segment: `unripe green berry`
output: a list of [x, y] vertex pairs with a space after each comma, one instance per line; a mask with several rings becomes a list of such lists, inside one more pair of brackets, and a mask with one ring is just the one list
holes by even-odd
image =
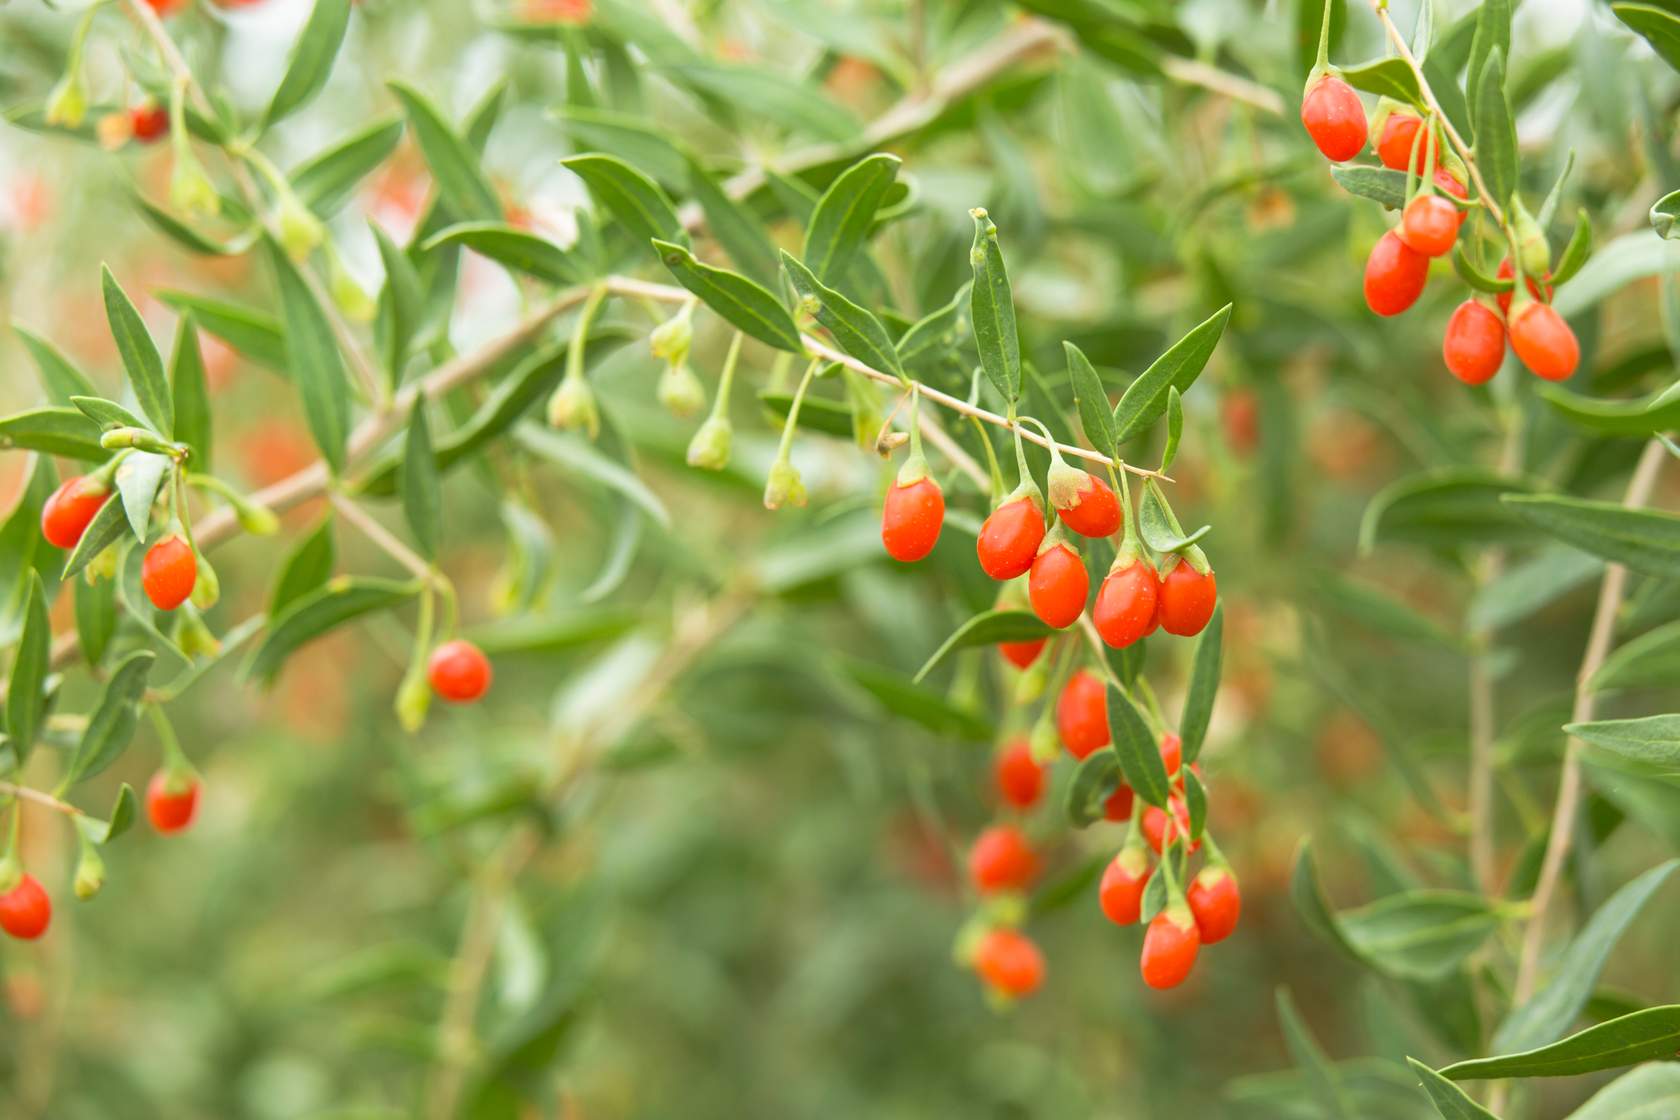
[[728, 418], [723, 416], [713, 416], [704, 422], [690, 441], [687, 451], [687, 461], [690, 466], [710, 470], [723, 470], [728, 464], [731, 456], [732, 440], [732, 425]]

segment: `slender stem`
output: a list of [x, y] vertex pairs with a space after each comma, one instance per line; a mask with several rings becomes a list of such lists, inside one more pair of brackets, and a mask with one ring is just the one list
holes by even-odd
[[335, 509], [373, 543], [407, 569], [419, 580], [429, 585], [441, 582], [435, 569], [351, 499], [335, 489], [328, 495]]
[[85, 815], [79, 808], [43, 791], [6, 781], [0, 781], [0, 796], [10, 797], [23, 801], [29, 801], [73, 818]]

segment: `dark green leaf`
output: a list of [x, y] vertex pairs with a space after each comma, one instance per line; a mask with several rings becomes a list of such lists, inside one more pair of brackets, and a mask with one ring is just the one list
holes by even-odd
[[946, 305], [930, 313], [906, 329], [896, 345], [901, 364], [907, 369], [920, 370], [944, 361], [952, 355], [968, 332], [969, 291], [966, 283]]
[[144, 693], [148, 677], [157, 657], [150, 650], [138, 650], [131, 653], [112, 671], [69, 764], [61, 786], [66, 788], [101, 773], [119, 757], [132, 739], [138, 720], [137, 706]]
[[441, 245], [459, 244], [510, 269], [556, 285], [573, 284], [581, 279], [579, 272], [565, 251], [546, 239], [500, 222], [468, 222], [451, 226], [427, 240], [421, 248], [429, 251]]
[[1478, 291], [1490, 293], [1497, 293], [1509, 291], [1514, 287], [1514, 279], [1491, 276], [1477, 268], [1465, 252], [1463, 242], [1454, 245], [1452, 256], [1452, 262], [1455, 272], [1469, 285]]
[[1231, 313], [1231, 306], [1227, 305], [1191, 330], [1163, 354], [1129, 386], [1114, 411], [1116, 439], [1123, 443], [1142, 433], [1166, 411], [1169, 388], [1176, 387], [1181, 394], [1186, 393], [1204, 369], [1222, 335]]
[[1276, 991], [1277, 1012], [1283, 1028], [1286, 1044], [1295, 1063], [1306, 1076], [1307, 1083], [1317, 1101], [1319, 1114], [1330, 1120], [1354, 1120], [1354, 1115], [1338, 1071], [1330, 1062], [1295, 1007], [1287, 989], [1281, 986]]
[[270, 598], [268, 613], [271, 618], [279, 618], [295, 602], [326, 584], [331, 577], [336, 557], [331, 518], [324, 518], [308, 537], [299, 542], [285, 560]]
[[645, 175], [617, 158], [605, 154], [587, 153], [561, 160], [562, 164], [581, 178], [595, 201], [621, 223], [635, 241], [645, 244], [651, 241], [672, 242], [686, 246], [690, 241], [673, 205], [660, 187]]
[[1551, 281], [1553, 285], [1561, 285], [1576, 275], [1585, 264], [1591, 253], [1592, 229], [1585, 209], [1578, 211], [1576, 224], [1552, 274]]
[[818, 200], [808, 224], [801, 256], [817, 279], [825, 285], [838, 285], [857, 255], [867, 243], [878, 209], [895, 179], [901, 160], [893, 155], [878, 153], [858, 161], [836, 178]]
[[1443, 1120], [1499, 1120], [1493, 1114], [1480, 1106], [1456, 1085], [1426, 1065], [1408, 1057], [1407, 1063], [1420, 1080], [1420, 1085]]
[[45, 590], [38, 573], [30, 570], [21, 632], [8, 683], [4, 716], [6, 733], [20, 765], [26, 760], [37, 735], [45, 706], [45, 679], [50, 668], [52, 635]]
[[558, 432], [524, 423], [516, 429], [516, 439], [527, 450], [627, 498], [659, 526], [668, 528], [671, 523], [670, 515], [660, 500], [640, 477], [609, 457], [588, 441], [570, 433]]
[[327, 82], [347, 29], [350, 12], [350, 0], [316, 0], [313, 9], [289, 57], [286, 72], [268, 107], [265, 118], [265, 127], [270, 127], [300, 109], [318, 94]]
[[427, 98], [412, 87], [400, 81], [387, 83], [403, 105], [410, 127], [436, 183], [442, 201], [457, 220], [495, 222], [503, 218], [502, 207], [481, 165], [477, 151], [453, 127]]
[[1111, 405], [1101, 379], [1085, 354], [1072, 342], [1064, 341], [1063, 345], [1067, 360], [1070, 379], [1081, 425], [1087, 439], [1092, 447], [1105, 454], [1112, 455], [1116, 450], [1115, 431]]
[[30, 410], [0, 418], [0, 449], [37, 451], [46, 454], [86, 461], [97, 462], [107, 459], [110, 453], [99, 444], [99, 427], [77, 408], [50, 407]]
[[1047, 637], [1052, 633], [1050, 628], [1029, 611], [992, 609], [973, 616], [956, 629], [925, 662], [913, 679], [913, 683], [918, 683], [950, 654], [962, 649], [992, 645], [1004, 642], [1025, 642]]
[[973, 212], [975, 228], [971, 257], [974, 278], [970, 296], [971, 324], [984, 372], [994, 388], [1012, 409], [1021, 394], [1020, 344], [1011, 289], [998, 241], [997, 228], [983, 209]]
[[1680, 426], [1680, 388], [1673, 387], [1636, 400], [1614, 400], [1588, 397], [1555, 384], [1542, 384], [1536, 387], [1542, 398], [1562, 416], [1577, 427], [1598, 434], [1648, 439], [1652, 434]]
[[107, 267], [102, 266], [102, 281], [105, 307], [111, 331], [137, 399], [158, 434], [166, 438], [173, 437], [173, 402], [161, 357], [140, 315]]
[[1197, 643], [1179, 731], [1182, 742], [1182, 757], [1186, 767], [1199, 756], [1210, 720], [1222, 670], [1222, 645], [1223, 613], [1222, 606], [1217, 606]]
[[279, 286], [288, 370], [302, 397], [307, 422], [316, 443], [334, 472], [343, 471], [350, 423], [350, 391], [342, 356], [326, 316], [296, 267], [279, 246], [269, 240], [268, 253]]
[[1649, 509], [1630, 509], [1619, 504], [1549, 495], [1524, 496], [1507, 494], [1501, 500], [1520, 517], [1567, 544], [1648, 575], [1664, 578], [1680, 578], [1680, 516]]
[[1162, 455], [1160, 469], [1163, 473], [1170, 468], [1175, 459], [1182, 436], [1184, 418], [1181, 394], [1176, 387], [1169, 387], [1167, 412], [1168, 432], [1166, 443]]
[[1398, 210], [1405, 206], [1407, 172], [1392, 169], [1358, 165], [1331, 167], [1331, 175], [1349, 193], [1375, 201], [1389, 209]]
[[1387, 896], [1360, 908], [1343, 912], [1337, 917], [1344, 937], [1357, 954], [1384, 973], [1401, 978], [1421, 980], [1439, 979], [1455, 969], [1471, 953], [1475, 951], [1500, 922], [1495, 904], [1475, 893], [1443, 890], [1417, 890]]
[[746, 276], [699, 262], [685, 246], [655, 239], [654, 247], [673, 276], [710, 308], [735, 327], [775, 348], [797, 353], [803, 352], [803, 344], [793, 319], [781, 302], [769, 291]]
[[801, 306], [810, 311], [831, 334], [846, 353], [876, 370], [904, 379], [905, 375], [895, 347], [880, 320], [870, 311], [822, 284], [806, 266], [784, 251], [782, 255], [782, 263], [801, 298]]
[[1477, 163], [1490, 196], [1502, 208], [1509, 206], [1517, 182], [1518, 166], [1516, 131], [1505, 87], [1504, 50], [1496, 49], [1487, 55], [1481, 70], [1473, 74], [1475, 93], [1469, 103], [1474, 128]]
[[420, 552], [428, 559], [436, 559], [442, 531], [442, 503], [441, 486], [425, 409], [425, 396], [419, 395], [411, 411], [399, 486], [404, 514]]
[[1403, 59], [1391, 57], [1340, 70], [1340, 76], [1355, 88], [1417, 107], [1422, 107], [1422, 98], [1415, 73]]
[[1150, 804], [1165, 808], [1171, 793], [1171, 786], [1154, 736], [1143, 717], [1129, 697], [1110, 686], [1107, 690], [1107, 710], [1111, 741], [1123, 774], [1138, 796]]
[[1116, 791], [1121, 775], [1120, 760], [1113, 749], [1105, 748], [1093, 752], [1079, 762], [1067, 787], [1064, 802], [1065, 813], [1069, 823], [1076, 828], [1084, 828], [1104, 818], [1106, 799]]
[[1439, 1071], [1452, 1080], [1572, 1076], [1651, 1061], [1672, 1059], [1680, 1049], [1680, 1006], [1672, 1005], [1646, 1009], [1590, 1028], [1555, 1043], [1522, 1053], [1458, 1062]]
[[92, 843], [101, 845], [109, 843], [120, 837], [133, 825], [137, 812], [137, 799], [131, 786], [125, 782], [120, 786], [108, 821], [85, 815], [77, 816], [75, 822], [78, 829]]
[[[1480, 95], [1489, 57], [1497, 53], [1502, 60], [1509, 58], [1511, 50], [1511, 29], [1514, 3], [1510, 0], [1486, 0], [1477, 7], [1474, 19], [1474, 29], [1466, 61], [1468, 102], [1474, 106]], [[1478, 143], [1477, 154], [1481, 154], [1481, 135], [1478, 127], [1475, 137]]]
[[708, 228], [740, 271], [765, 286], [779, 283], [777, 250], [757, 218], [749, 209], [729, 196], [726, 192], [698, 162], [690, 159], [688, 175], [689, 186], [705, 217]]
[[385, 280], [379, 295], [376, 323], [376, 336], [390, 384], [398, 384], [424, 317], [425, 298], [413, 261], [377, 224], [370, 224], [385, 270]]
[[249, 357], [277, 372], [285, 373], [288, 368], [283, 330], [277, 319], [263, 311], [216, 299], [177, 291], [158, 292], [158, 299], [180, 312], [192, 311], [200, 327]]
[[865, 662], [846, 660], [839, 667], [849, 680], [861, 688], [891, 714], [904, 717], [938, 735], [970, 741], [983, 741], [991, 737], [994, 730], [989, 720], [982, 715], [955, 704], [940, 694], [913, 684], [897, 673]]
[[344, 205], [360, 182], [388, 158], [400, 142], [404, 129], [404, 120], [399, 117], [391, 117], [372, 124], [307, 160], [292, 171], [290, 181], [295, 195], [323, 219], [331, 218]]
[[1367, 505], [1360, 527], [1359, 548], [1368, 553], [1378, 542], [1399, 541], [1444, 547], [1458, 547], [1477, 540], [1498, 540], [1524, 536], [1522, 520], [1499, 500], [1504, 494], [1532, 490], [1534, 484], [1524, 479], [1509, 478], [1478, 468], [1436, 468], [1396, 481], [1374, 495]]
[[119, 540], [130, 528], [122, 500], [114, 492], [100, 508], [67, 559], [61, 578], [67, 580], [79, 573], [107, 547]]
[[189, 448], [191, 469], [208, 474], [211, 470], [212, 419], [205, 371], [194, 316], [189, 312], [181, 316], [178, 323], [171, 363], [171, 385], [175, 422], [175, 439]]
[[71, 397], [98, 395], [93, 383], [49, 341], [22, 327], [14, 324], [13, 328], [28, 350], [39, 372], [42, 384], [51, 403], [58, 406], [69, 406]]
[[80, 651], [84, 659], [90, 666], [97, 665], [102, 661], [115, 633], [117, 621], [116, 608], [115, 581], [106, 579], [90, 584], [84, 580], [75, 584], [74, 593], [75, 619]]
[[282, 615], [274, 619], [261, 645], [254, 651], [243, 670], [243, 676], [265, 683], [271, 683], [286, 661], [296, 650], [355, 618], [401, 605], [419, 592], [418, 584], [363, 577], [341, 576], [293, 600]]

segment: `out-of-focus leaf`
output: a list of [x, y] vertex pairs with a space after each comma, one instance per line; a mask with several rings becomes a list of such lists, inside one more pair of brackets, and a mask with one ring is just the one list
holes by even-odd
[[283, 563], [269, 600], [268, 614], [272, 618], [280, 618], [288, 607], [305, 595], [323, 586], [331, 578], [336, 556], [331, 518], [324, 518], [311, 533], [296, 545]]
[[79, 582], [74, 586], [74, 604], [76, 628], [80, 653], [89, 666], [101, 663], [117, 627], [115, 584], [113, 580], [101, 580], [95, 583]]
[[1388, 209], [1397, 210], [1402, 208], [1406, 201], [1406, 172], [1385, 168], [1357, 165], [1331, 167], [1331, 175], [1349, 193], [1378, 202]]
[[1397, 480], [1372, 497], [1361, 521], [1359, 545], [1362, 552], [1369, 552], [1378, 542], [1395, 541], [1443, 547], [1458, 547], [1473, 541], [1502, 540], [1527, 535], [1526, 525], [1511, 508], [1500, 503], [1503, 495], [1534, 490], [1534, 483], [1524, 479], [1510, 478], [1479, 468], [1448, 467], [1429, 470]]
[[429, 559], [436, 559], [442, 532], [442, 504], [441, 485], [425, 409], [425, 396], [418, 396], [411, 411], [405, 444], [406, 449], [400, 473], [399, 487], [405, 518], [422, 555]]
[[562, 164], [581, 178], [595, 201], [621, 223], [635, 241], [644, 244], [654, 241], [672, 242], [687, 246], [689, 238], [670, 200], [655, 182], [623, 161], [605, 154], [585, 153], [562, 160]]
[[253, 653], [243, 669], [244, 677], [270, 684], [293, 652], [345, 623], [369, 613], [390, 609], [410, 600], [419, 591], [418, 584], [363, 577], [344, 576], [333, 579], [318, 589], [304, 594], [293, 600], [282, 615], [274, 619], [264, 641]]
[[1084, 828], [1104, 818], [1106, 799], [1113, 794], [1121, 777], [1120, 760], [1112, 748], [1101, 748], [1080, 760], [1066, 789], [1064, 808], [1069, 824], [1076, 828]]
[[1568, 1116], [1565, 1120], [1662, 1120], [1665, 1115], [1680, 1113], [1680, 1067], [1670, 1062], [1657, 1062], [1633, 1070], [1614, 1080]]
[[510, 269], [556, 285], [578, 283], [582, 276], [566, 252], [545, 238], [500, 222], [467, 222], [451, 226], [427, 240], [421, 248], [429, 251], [441, 245], [459, 244]]
[[1573, 317], [1592, 307], [1633, 281], [1680, 269], [1680, 243], [1666, 240], [1650, 229], [1617, 237], [1603, 245], [1585, 264], [1570, 283], [1558, 292], [1553, 306], [1565, 317]]
[[137, 799], [131, 786], [124, 782], [120, 787], [108, 821], [82, 814], [75, 818], [76, 827], [92, 843], [101, 845], [109, 843], [120, 837], [131, 827], [137, 812]]
[[1214, 613], [1198, 639], [1179, 729], [1182, 746], [1182, 761], [1187, 766], [1199, 756], [1211, 718], [1222, 669], [1223, 607], [1216, 606]]
[[1658, 688], [1669, 687], [1680, 678], [1680, 621], [1666, 624], [1639, 636], [1614, 650], [1604, 661], [1589, 683], [1594, 691], [1634, 688]]
[[671, 524], [670, 514], [656, 495], [639, 477], [585, 440], [569, 433], [561, 433], [526, 423], [516, 427], [515, 438], [525, 449], [589, 480], [616, 492], [628, 499], [659, 526], [669, 528]]
[[1409, 1057], [1407, 1063], [1420, 1080], [1421, 1087], [1443, 1120], [1499, 1120], [1493, 1114], [1479, 1105], [1454, 1083], [1448, 1080], [1428, 1066]]
[[919, 669], [912, 683], [918, 683], [951, 654], [958, 650], [1007, 642], [1024, 642], [1046, 637], [1052, 633], [1051, 629], [1029, 611], [992, 609], [970, 617], [950, 635]]
[[680, 84], [695, 88], [728, 102], [741, 112], [776, 123], [786, 129], [837, 142], [849, 142], [855, 138], [861, 126], [850, 112], [831, 101], [815, 88], [764, 68], [694, 61], [667, 68], [671, 77]]
[[1660, 3], [1624, 3], [1612, 3], [1611, 10], [1624, 24], [1646, 39], [1659, 56], [1676, 70], [1680, 70], [1680, 14]]
[[404, 120], [398, 116], [375, 122], [305, 161], [291, 172], [289, 180], [297, 197], [324, 219], [330, 218], [342, 208], [357, 186], [395, 151], [404, 131]]
[[971, 741], [985, 741], [994, 732], [991, 722], [980, 714], [954, 704], [942, 695], [916, 685], [893, 671], [863, 661], [845, 660], [837, 666], [850, 681], [864, 690], [889, 713], [906, 718], [936, 734]]
[[1555, 384], [1538, 385], [1538, 394], [1564, 418], [1577, 427], [1593, 433], [1634, 438], [1649, 438], [1651, 434], [1680, 427], [1680, 384], [1638, 400], [1610, 400], [1585, 396]]
[[778, 284], [779, 263], [776, 249], [756, 216], [743, 204], [730, 197], [721, 185], [696, 161], [689, 160], [688, 184], [705, 216], [708, 228], [740, 271], [763, 285]]
[[327, 317], [292, 261], [278, 245], [269, 240], [268, 254], [280, 292], [288, 370], [302, 397], [306, 418], [316, 444], [335, 473], [344, 470], [350, 419], [350, 390], [342, 357]]
[[29, 352], [39, 372], [42, 383], [50, 402], [56, 406], [69, 406], [71, 397], [98, 395], [92, 383], [52, 342], [14, 323], [13, 328]]
[[347, 30], [350, 12], [350, 0], [316, 0], [313, 9], [288, 60], [286, 72], [268, 107], [265, 117], [265, 127], [272, 126], [303, 107], [324, 88]]
[[38, 573], [31, 571], [28, 576], [28, 586], [21, 633], [8, 680], [4, 718], [6, 732], [20, 765], [26, 761], [37, 734], [46, 703], [45, 682], [50, 667], [51, 629], [45, 590]]
[[1287, 988], [1280, 986], [1276, 990], [1276, 1005], [1286, 1044], [1296, 1065], [1306, 1076], [1307, 1084], [1319, 1106], [1320, 1114], [1331, 1120], [1354, 1120], [1354, 1115], [1336, 1069], [1329, 1061], [1296, 1008]]
[[378, 298], [375, 333], [389, 382], [393, 386], [401, 382], [404, 369], [424, 318], [425, 298], [413, 260], [376, 224], [372, 224], [372, 230], [385, 272], [385, 280]]
[[180, 317], [172, 355], [170, 379], [175, 417], [175, 439], [189, 448], [191, 468], [200, 473], [209, 473], [211, 469], [212, 420], [206, 376], [194, 316], [189, 312]]
[[60, 788], [66, 788], [97, 775], [111, 765], [125, 750], [133, 736], [138, 720], [138, 704], [144, 693], [148, 677], [157, 657], [150, 650], [136, 650], [121, 661], [110, 675], [67, 768]]
[[287, 369], [285, 339], [280, 322], [273, 316], [259, 310], [216, 299], [178, 291], [165, 290], [157, 293], [158, 299], [180, 312], [192, 311], [200, 327], [227, 343], [235, 349], [272, 370], [284, 374]]
[[1502, 573], [1498, 579], [1480, 588], [1473, 597], [1467, 619], [1467, 630], [1497, 630], [1526, 618], [1597, 576], [1604, 562], [1566, 546], [1549, 544], [1537, 551], [1534, 556]]
[[394, 80], [388, 84], [403, 105], [410, 127], [436, 183], [442, 200], [456, 219], [462, 221], [498, 222], [503, 218], [502, 207], [481, 165], [478, 154], [424, 95], [405, 83]]
[[1550, 1045], [1520, 1053], [1458, 1062], [1439, 1071], [1451, 1080], [1572, 1076], [1649, 1061], [1671, 1059], [1680, 1048], [1680, 1004], [1647, 1009], [1587, 1029]]
[[1500, 921], [1494, 904], [1476, 893], [1441, 890], [1418, 890], [1387, 896], [1358, 909], [1340, 912], [1338, 919], [1343, 935], [1358, 955], [1383, 972], [1396, 977], [1425, 980], [1438, 979], [1451, 971], [1483, 942]]
[[1665, 239], [1674, 239], [1680, 236], [1680, 190], [1675, 190], [1665, 195], [1654, 203], [1650, 211], [1650, 220], [1654, 230]]
[[1617, 503], [1585, 500], [1553, 495], [1520, 496], [1507, 494], [1501, 500], [1520, 517], [1567, 544], [1645, 574], [1663, 578], [1680, 577], [1680, 516], [1649, 509], [1631, 509]]

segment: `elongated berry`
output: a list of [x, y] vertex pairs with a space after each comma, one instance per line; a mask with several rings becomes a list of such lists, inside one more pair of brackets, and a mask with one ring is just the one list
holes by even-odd
[[[1393, 170], [1406, 171], [1410, 165], [1417, 133], [1422, 123], [1421, 118], [1415, 114], [1403, 112], [1393, 112], [1387, 117], [1376, 145], [1377, 153], [1383, 165]], [[1427, 157], [1424, 146], [1419, 145], [1417, 156], [1419, 173]]]
[[[1160, 854], [1168, 848], [1180, 837], [1189, 838], [1190, 824], [1188, 809], [1183, 799], [1175, 795], [1169, 798], [1170, 813], [1157, 806], [1152, 805], [1147, 807], [1141, 820], [1141, 830], [1151, 849]], [[1193, 853], [1201, 847], [1200, 841], [1188, 842], [1188, 851]]]
[[1134, 846], [1122, 849], [1105, 869], [1099, 888], [1099, 904], [1105, 916], [1117, 925], [1131, 925], [1140, 921], [1142, 897], [1152, 872], [1147, 856], [1142, 849]]
[[1018, 668], [1024, 669], [1029, 667], [1042, 653], [1048, 639], [1036, 639], [1022, 642], [999, 642], [998, 647], [1003, 657]]
[[1340, 162], [1355, 158], [1367, 143], [1368, 125], [1363, 105], [1352, 87], [1335, 75], [1326, 74], [1308, 89], [1302, 104], [1301, 117], [1304, 126], [1323, 155], [1332, 161]]
[[189, 776], [172, 778], [167, 772], [159, 771], [153, 775], [148, 785], [146, 799], [147, 812], [154, 829], [161, 834], [170, 834], [184, 830], [191, 822], [195, 814], [199, 793], [199, 783]]
[[1579, 362], [1579, 346], [1573, 331], [1552, 306], [1540, 303], [1530, 303], [1517, 309], [1509, 319], [1509, 335], [1512, 348], [1525, 365], [1538, 376], [1546, 380], [1559, 381], [1569, 378], [1575, 371]]
[[1105, 685], [1098, 677], [1086, 670], [1080, 670], [1071, 676], [1057, 702], [1056, 717], [1057, 730], [1062, 742], [1074, 757], [1082, 759], [1110, 742]]
[[940, 535], [945, 509], [942, 491], [937, 482], [930, 477], [924, 477], [907, 485], [895, 483], [887, 492], [882, 519], [882, 540], [886, 550], [891, 557], [902, 562], [920, 561], [932, 551]]
[[173, 611], [190, 597], [197, 580], [197, 559], [192, 549], [181, 536], [172, 534], [161, 539], [148, 550], [142, 562], [142, 586], [148, 598], [158, 610]]
[[1020, 998], [1030, 995], [1041, 986], [1045, 972], [1045, 962], [1040, 951], [1032, 940], [1016, 930], [1008, 928], [996, 928], [987, 932], [978, 945], [974, 959], [974, 966], [981, 977], [994, 991], [1011, 998]]
[[977, 838], [969, 854], [969, 869], [971, 881], [980, 892], [985, 893], [1026, 889], [1036, 876], [1039, 868], [1038, 856], [1022, 832], [1012, 825], [996, 825], [986, 829]]
[[62, 549], [73, 549], [79, 542], [87, 527], [109, 496], [109, 488], [101, 482], [84, 476], [75, 476], [62, 483], [46, 501], [43, 506], [41, 527], [44, 538], [55, 547]]
[[[1542, 289], [1533, 276], [1525, 276], [1525, 284], [1532, 298], [1549, 304], [1553, 298], [1554, 288], [1548, 284]], [[1504, 280], [1514, 280], [1514, 269], [1510, 258], [1506, 257], [1502, 260], [1497, 272], [1497, 278]], [[1508, 290], [1497, 294], [1496, 298], [1502, 313], [1509, 314], [1514, 291]]]
[[0, 895], [0, 928], [16, 939], [32, 940], [41, 936], [48, 927], [51, 917], [51, 900], [34, 875], [24, 873], [18, 883], [10, 890]]
[[1160, 628], [1178, 636], [1193, 636], [1201, 632], [1211, 617], [1217, 602], [1217, 590], [1215, 576], [1211, 569], [1204, 574], [1196, 571], [1188, 560], [1181, 559], [1162, 577], [1157, 607]]
[[1410, 308], [1422, 292], [1427, 280], [1429, 258], [1405, 244], [1394, 231], [1390, 230], [1379, 239], [1369, 255], [1364, 275], [1364, 292], [1367, 304], [1375, 314], [1387, 317], [1399, 314]]
[[1110, 536], [1119, 530], [1121, 522], [1121, 510], [1116, 492], [1102, 479], [1087, 472], [1074, 470], [1072, 474], [1080, 476], [1076, 484], [1052, 492], [1052, 499], [1063, 523], [1075, 532], [1090, 539]]
[[1016, 809], [1029, 809], [1040, 799], [1044, 784], [1044, 769], [1034, 758], [1027, 738], [1018, 738], [1011, 741], [997, 757], [994, 763], [994, 781], [1000, 800]]
[[1443, 338], [1443, 359], [1449, 371], [1460, 380], [1469, 385], [1483, 384], [1495, 375], [1503, 362], [1506, 339], [1504, 324], [1499, 315], [1477, 299], [1472, 298], [1461, 303], [1449, 320]]
[[1153, 918], [1146, 933], [1140, 961], [1140, 971], [1145, 984], [1154, 989], [1172, 988], [1183, 982], [1193, 969], [1200, 948], [1200, 934], [1192, 915], [1185, 903], [1173, 903]]
[[1420, 195], [1406, 205], [1397, 234], [1406, 245], [1427, 257], [1440, 257], [1451, 251], [1459, 230], [1459, 209], [1440, 195]]
[[1123, 648], [1152, 633], [1158, 624], [1157, 609], [1160, 583], [1153, 566], [1145, 559], [1140, 558], [1124, 568], [1110, 570], [1100, 586], [1092, 613], [1094, 625], [1104, 642], [1113, 648]]
[[1202, 944], [1214, 944], [1228, 937], [1235, 929], [1240, 915], [1241, 905], [1240, 893], [1236, 877], [1225, 867], [1210, 866], [1201, 870], [1192, 882], [1186, 893], [1187, 903], [1194, 917]]
[[983, 523], [977, 542], [977, 554], [982, 569], [994, 580], [1013, 579], [1027, 572], [1032, 566], [1045, 533], [1043, 512], [1037, 501], [1030, 497], [1021, 497], [1005, 503], [992, 512]]
[[480, 699], [491, 685], [493, 675], [490, 662], [476, 645], [462, 638], [442, 643], [433, 652], [428, 663], [428, 679], [435, 693], [447, 701], [458, 703], [468, 703]]
[[1043, 623], [1062, 630], [1077, 621], [1084, 609], [1089, 593], [1089, 577], [1080, 554], [1066, 543], [1058, 542], [1042, 551], [1032, 565], [1029, 580], [1029, 597], [1034, 611]]

